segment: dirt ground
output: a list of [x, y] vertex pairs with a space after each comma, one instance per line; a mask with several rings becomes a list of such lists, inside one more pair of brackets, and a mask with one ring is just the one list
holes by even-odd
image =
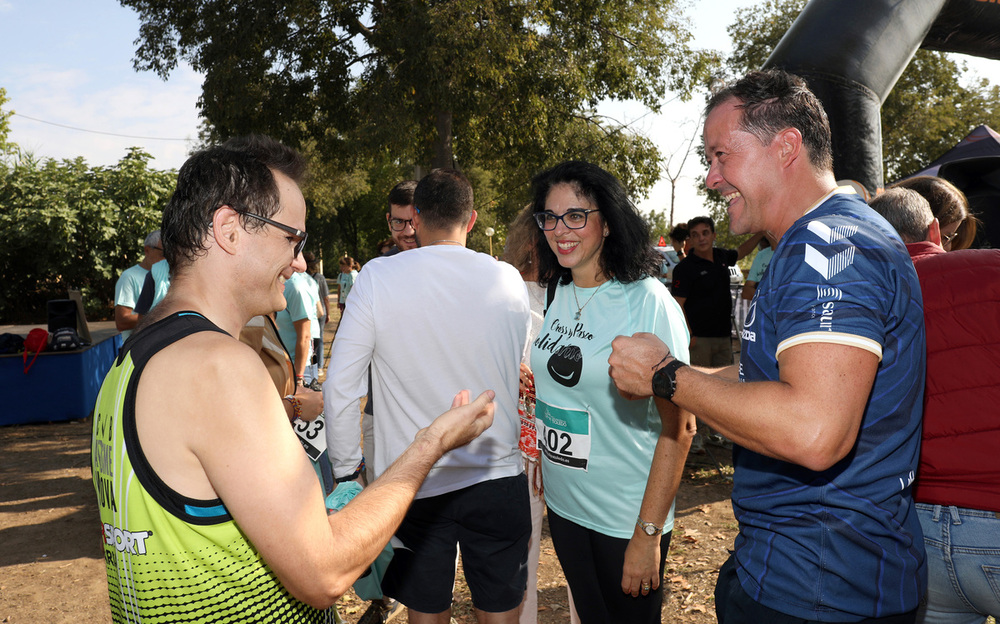
[[[98, 623], [110, 621], [98, 512], [90, 467], [90, 420], [47, 424], [0, 427], [0, 623], [29, 624]], [[665, 576], [666, 597], [662, 621], [695, 624], [715, 622], [712, 594], [717, 570], [724, 560], [737, 530], [729, 502], [730, 482], [716, 470], [707, 455], [691, 458], [678, 495], [675, 528]], [[545, 528], [539, 570], [539, 623], [561, 624], [569, 621], [564, 577]], [[465, 580], [460, 577], [456, 586], [454, 620], [460, 624], [475, 622]], [[337, 605], [345, 622], [356, 623], [367, 605], [349, 593]], [[724, 458], [723, 472], [732, 473], [727, 452], [714, 448], [717, 457]], [[404, 614], [393, 622], [407, 622]]]

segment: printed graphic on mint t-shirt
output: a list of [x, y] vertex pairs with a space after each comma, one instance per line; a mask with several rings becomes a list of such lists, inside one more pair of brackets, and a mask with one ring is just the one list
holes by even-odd
[[564, 338], [569, 341], [580, 340], [592, 341], [593, 335], [585, 330], [582, 322], [576, 322], [573, 327], [562, 324], [561, 319], [554, 319], [546, 329], [545, 333], [540, 335], [535, 339], [534, 346], [552, 353], [547, 362], [547, 372], [554, 381], [566, 387], [574, 387], [579, 383], [583, 369], [583, 358], [581, 349], [576, 345], [562, 345]]

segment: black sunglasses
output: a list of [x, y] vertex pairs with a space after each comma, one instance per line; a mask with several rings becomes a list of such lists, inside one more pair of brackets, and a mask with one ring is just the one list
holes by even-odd
[[307, 233], [292, 227], [245, 210], [238, 210], [234, 209], [239, 214], [257, 219], [275, 227], [298, 239], [295, 243], [293, 257], [297, 257], [301, 253], [305, 246], [307, 239]]

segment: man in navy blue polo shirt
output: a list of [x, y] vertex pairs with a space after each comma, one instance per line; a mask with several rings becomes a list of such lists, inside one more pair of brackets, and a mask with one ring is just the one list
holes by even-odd
[[726, 198], [732, 232], [768, 232], [779, 244], [754, 296], [743, 327], [743, 348], [739, 368], [696, 369], [672, 358], [662, 341], [649, 333], [614, 339], [610, 373], [624, 396], [661, 396], [692, 412], [734, 442], [733, 509], [741, 527], [732, 556], [722, 568], [716, 590], [716, 611], [720, 624], [815, 622], [913, 623], [926, 583], [925, 553], [911, 490], [919, 452], [925, 360], [922, 299], [917, 278], [902, 242], [890, 226], [847, 187], [838, 188], [833, 174], [829, 123], [820, 103], [801, 79], [778, 70], [754, 72], [711, 98], [703, 131], [709, 170], [706, 183]]

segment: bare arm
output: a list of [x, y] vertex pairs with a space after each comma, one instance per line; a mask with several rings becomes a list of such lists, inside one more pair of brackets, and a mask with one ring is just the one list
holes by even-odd
[[[189, 366], [139, 399], [148, 407], [173, 396], [170, 414], [187, 413], [170, 423], [154, 424], [165, 419], [149, 419], [139, 435], [163, 441], [151, 463], [168, 484], [182, 494], [197, 498], [220, 497], [238, 525], [292, 596], [318, 608], [328, 608], [374, 560], [397, 527], [426, 474], [443, 453], [476, 437], [492, 423], [493, 394], [487, 391], [473, 403], [449, 411], [418, 434], [414, 442], [378, 482], [336, 514], [327, 516], [320, 483], [288, 424], [279, 400], [263, 367], [248, 348], [241, 357], [219, 337], [210, 350], [194, 349], [172, 362], [165, 359], [157, 374], [162, 374], [196, 354], [212, 353], [196, 366]], [[177, 397], [175, 381], [195, 389], [189, 396]], [[469, 402], [467, 391], [456, 402]], [[157, 444], [143, 445], [152, 450]]]
[[309, 354], [312, 342], [311, 335], [311, 321], [308, 317], [303, 319], [293, 322], [296, 334], [296, 343], [295, 360], [293, 363], [294, 372], [297, 382], [303, 378], [306, 366], [309, 360]]
[[758, 232], [739, 245], [737, 249], [737, 261], [747, 256], [760, 242], [764, 236], [764, 232]]
[[[860, 348], [828, 343], [806, 343], [789, 348], [779, 355], [780, 381], [740, 383], [731, 379], [731, 369], [721, 369], [718, 374], [707, 374], [689, 366], [677, 372], [677, 390], [673, 398], [675, 404], [692, 412], [733, 441], [756, 452], [814, 470], [824, 470], [846, 456], [854, 445], [880, 360], [875, 354]], [[660, 340], [651, 334], [637, 334], [630, 338], [621, 336], [615, 339], [610, 363], [612, 377], [623, 395], [650, 396], [652, 370], [668, 350]]]
[[114, 309], [115, 323], [116, 328], [119, 332], [134, 329], [138, 323], [139, 319], [139, 315], [134, 312], [132, 307], [116, 305]]
[[[657, 442], [640, 510], [640, 517], [644, 520], [663, 527], [678, 489], [688, 451], [696, 429], [694, 415], [680, 409], [671, 402], [656, 397], [654, 400], [662, 422], [662, 430]], [[636, 526], [626, 550], [622, 578], [622, 591], [637, 597], [640, 593], [644, 582], [650, 582], [650, 589], [654, 590], [660, 585], [659, 562], [660, 535], [649, 536]]]
[[692, 348], [695, 344], [696, 338], [691, 332], [690, 327], [690, 323], [688, 319], [687, 312], [685, 308], [686, 297], [682, 297], [674, 296], [675, 301], [677, 302], [684, 314], [684, 318], [688, 329], [688, 333], [690, 337], [689, 343]]

